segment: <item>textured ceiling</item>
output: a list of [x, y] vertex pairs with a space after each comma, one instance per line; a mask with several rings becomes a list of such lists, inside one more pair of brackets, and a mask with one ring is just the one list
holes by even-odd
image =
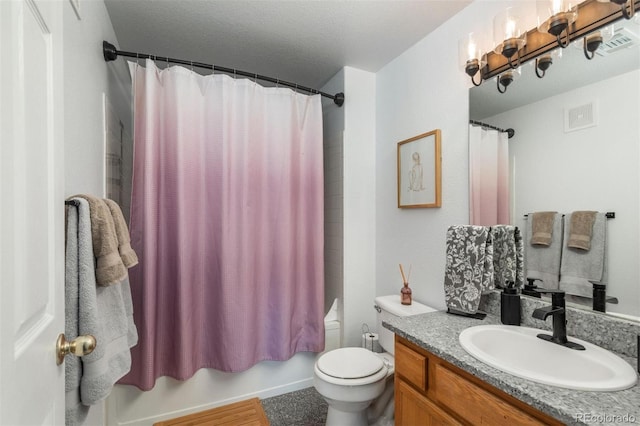
[[472, 2], [460, 0], [437, 1], [429, 0], [414, 1], [392, 0], [377, 1], [367, 0], [246, 1], [182, 0], [105, 0], [117, 36], [120, 50], [137, 52], [214, 64], [269, 76], [316, 88], [320, 87], [345, 65], [373, 72], [379, 69]]

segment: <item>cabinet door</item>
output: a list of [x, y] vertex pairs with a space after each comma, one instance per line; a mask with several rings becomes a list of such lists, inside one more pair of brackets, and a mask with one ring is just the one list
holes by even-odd
[[416, 426], [457, 425], [461, 424], [425, 397], [412, 388], [409, 384], [401, 380], [397, 380], [395, 390], [395, 426]]

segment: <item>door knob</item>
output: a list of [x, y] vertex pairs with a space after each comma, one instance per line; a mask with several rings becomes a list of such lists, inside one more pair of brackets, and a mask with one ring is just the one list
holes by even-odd
[[90, 354], [96, 348], [96, 340], [94, 336], [90, 335], [82, 335], [77, 337], [71, 341], [67, 341], [64, 334], [60, 334], [57, 339], [56, 344], [56, 349], [57, 365], [61, 365], [66, 355], [71, 353], [72, 354], [79, 357]]

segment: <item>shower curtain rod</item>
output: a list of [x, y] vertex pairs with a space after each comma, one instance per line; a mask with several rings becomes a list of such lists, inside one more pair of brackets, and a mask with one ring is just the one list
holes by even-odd
[[332, 99], [336, 105], [342, 106], [345, 98], [342, 92], [333, 95], [317, 90], [275, 78], [230, 68], [209, 64], [147, 54], [124, 51], [117, 50], [115, 46], [107, 41], [103, 41], [103, 56], [106, 62], [112, 61], [116, 60], [118, 56], [122, 56], [140, 59], [149, 59], [171, 63], [186, 65], [193, 67], [204, 68], [229, 74], [238, 75], [270, 82], [279, 85], [285, 86], [314, 94], [319, 94], [324, 97]]
[[515, 134], [515, 130], [513, 128], [503, 129], [494, 126], [478, 121], [473, 120], [469, 120], [470, 124], [478, 125], [481, 126], [502, 132], [504, 132], [508, 134], [508, 138], [512, 138]]

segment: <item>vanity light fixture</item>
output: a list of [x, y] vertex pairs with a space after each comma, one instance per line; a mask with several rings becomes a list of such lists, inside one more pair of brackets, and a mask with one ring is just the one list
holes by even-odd
[[[493, 19], [493, 41], [502, 40], [496, 45], [482, 45], [478, 40], [479, 33], [471, 34], [459, 42], [460, 65], [471, 78], [474, 85], [478, 86], [483, 82], [496, 76], [498, 90], [504, 94], [518, 73], [506, 73], [511, 70], [519, 70], [521, 64], [531, 61], [535, 64], [536, 75], [542, 79], [555, 59], [560, 57], [561, 48], [565, 48], [572, 42], [584, 51], [586, 57], [591, 60], [599, 46], [609, 40], [608, 30], [613, 34], [613, 24], [624, 17], [630, 19], [640, 5], [640, 0], [538, 0], [536, 4], [537, 8], [538, 25], [528, 31], [522, 28], [522, 8], [508, 7]], [[615, 4], [622, 5], [620, 10]]]
[[576, 21], [578, 15], [578, 11], [575, 2], [564, 0], [545, 0], [537, 2], [538, 30], [555, 36], [560, 47], [565, 48], [570, 44], [569, 29], [570, 25]]
[[623, 17], [628, 20], [633, 18], [635, 14], [635, 0], [597, 0], [598, 2], [605, 3], [611, 2], [620, 5]]
[[[519, 10], [513, 7], [509, 7], [494, 17], [494, 40], [501, 40], [498, 45], [494, 48], [494, 52], [507, 58], [509, 64], [512, 69], [517, 68], [520, 62], [520, 57], [519, 52], [526, 44], [526, 38], [527, 32], [523, 25]], [[518, 60], [514, 63], [512, 59], [515, 54]]]
[[[462, 66], [464, 67], [466, 74], [470, 76], [472, 82], [475, 86], [479, 86], [483, 82], [481, 69], [485, 64], [483, 60], [483, 53], [480, 45], [480, 41], [477, 35], [473, 33], [469, 33], [466, 38], [459, 40], [459, 58]], [[474, 77], [479, 74], [480, 78], [477, 83]]]

